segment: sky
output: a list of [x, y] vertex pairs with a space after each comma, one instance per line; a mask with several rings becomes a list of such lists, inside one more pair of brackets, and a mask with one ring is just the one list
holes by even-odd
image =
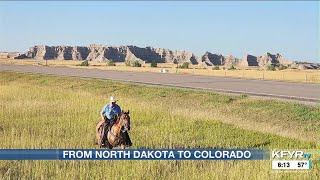
[[280, 2], [276, 1], [228, 1], [224, 2], [216, 1], [204, 1], [200, 2], [192, 1], [100, 1], [93, 2], [87, 1], [69, 1], [65, 2], [59, 1], [55, 2], [49, 1], [34, 2], [28, 1], [0, 1], [0, 51], [26, 51], [29, 47], [40, 44], [53, 45], [78, 45], [101, 44], [118, 46], [119, 45], [134, 45], [142, 47], [148, 46], [190, 51], [200, 56], [207, 51], [227, 55], [233, 55], [240, 58], [246, 54], [261, 55], [267, 52], [283, 54], [287, 59], [302, 61], [320, 62], [320, 58], [319, 1], [309, 1], [305, 2], [289, 1]]

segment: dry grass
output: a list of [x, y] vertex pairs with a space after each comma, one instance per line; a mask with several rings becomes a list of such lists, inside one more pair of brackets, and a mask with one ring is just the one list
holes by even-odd
[[[93, 68], [107, 70], [127, 71], [140, 72], [155, 72], [159, 73], [162, 68], [167, 69], [169, 73], [188, 74], [208, 76], [231, 77], [253, 79], [271, 80], [286, 81], [298, 82], [311, 83], [320, 83], [320, 70], [300, 70], [294, 69], [288, 70], [274, 71], [270, 71], [254, 69], [228, 70], [219, 70], [205, 69], [196, 65], [191, 65], [189, 69], [177, 69], [176, 64], [168, 63], [158, 63], [158, 68], [150, 67], [150, 63], [143, 64], [142, 67], [129, 67], [122, 63], [116, 63], [116, 66], [106, 66], [106, 63], [94, 62], [90, 62], [90, 66], [86, 67], [77, 66], [81, 63], [78, 61], [70, 61], [62, 60], [64, 61], [56, 60], [49, 60], [47, 62], [49, 66], [66, 66], [76, 68]], [[47, 63], [45, 61], [31, 60], [33, 59], [27, 60], [0, 59], [0, 63], [9, 64], [19, 64], [40, 65], [44, 65]]]
[[[279, 102], [272, 100], [257, 100], [242, 96], [234, 96], [220, 95], [208, 92], [168, 88], [151, 87], [103, 80], [97, 80], [66, 77], [59, 77], [18, 73], [2, 72], [0, 76], [0, 117], [1, 121], [0, 142], [0, 148], [96, 148], [93, 144], [94, 128], [98, 118], [100, 109], [111, 94], [118, 97], [120, 105], [125, 109], [130, 109], [132, 120], [132, 129], [130, 133], [135, 148], [143, 147], [154, 148], [198, 147], [203, 148], [282, 148], [319, 149], [318, 141], [320, 130], [320, 107], [311, 107], [291, 103]], [[318, 163], [311, 171], [288, 173], [276, 173], [270, 169], [270, 161], [0, 161], [0, 179], [66, 179], [103, 179], [112, 177], [116, 179], [238, 179], [316, 179], [320, 174]], [[276, 126], [277, 131], [271, 129]]]

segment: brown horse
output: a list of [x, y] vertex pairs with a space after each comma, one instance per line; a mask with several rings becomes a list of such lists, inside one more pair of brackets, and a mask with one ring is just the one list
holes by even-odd
[[[129, 111], [126, 112], [122, 111], [121, 113], [114, 124], [108, 132], [106, 141], [107, 141], [112, 145], [106, 148], [113, 149], [111, 148], [116, 147], [120, 146], [123, 150], [125, 147], [129, 147], [132, 145], [128, 132], [130, 129], [130, 120]], [[97, 124], [96, 129], [96, 138], [99, 146], [102, 147], [101, 142], [102, 135], [103, 131], [103, 127], [105, 126], [105, 120], [102, 120]]]

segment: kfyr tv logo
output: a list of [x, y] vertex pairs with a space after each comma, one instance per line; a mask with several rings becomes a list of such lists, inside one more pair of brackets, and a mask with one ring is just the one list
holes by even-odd
[[306, 153], [303, 151], [296, 151], [280, 150], [274, 150], [276, 151], [272, 151], [271, 158], [272, 159], [309, 159], [311, 158], [311, 154], [310, 153]]

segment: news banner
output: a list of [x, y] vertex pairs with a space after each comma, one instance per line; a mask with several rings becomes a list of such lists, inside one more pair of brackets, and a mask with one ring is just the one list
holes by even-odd
[[277, 170], [308, 170], [313, 169], [313, 163], [320, 164], [320, 150], [275, 150], [245, 149], [134, 149], [118, 150], [90, 149], [0, 149], [0, 160], [223, 160], [264, 160], [271, 161], [270, 169]]

